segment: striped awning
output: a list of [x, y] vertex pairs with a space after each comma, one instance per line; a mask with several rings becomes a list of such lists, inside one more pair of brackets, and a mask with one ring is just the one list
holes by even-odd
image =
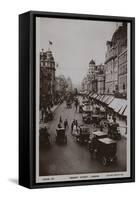
[[110, 96], [105, 100], [104, 104], [105, 103], [108, 105], [113, 101], [114, 97], [115, 96]]
[[96, 98], [98, 96], [95, 92], [92, 96], [92, 98]]
[[124, 111], [123, 115], [126, 116], [128, 115], [128, 107], [126, 107], [126, 109]]
[[125, 99], [115, 98], [114, 98], [109, 105], [109, 108], [112, 108], [113, 110], [121, 115], [123, 114], [127, 106], [127, 101]]

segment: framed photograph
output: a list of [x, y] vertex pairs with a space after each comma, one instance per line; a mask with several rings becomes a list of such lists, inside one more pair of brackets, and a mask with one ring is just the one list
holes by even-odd
[[26, 187], [33, 188], [81, 185], [111, 183], [135, 182], [135, 19], [131, 17], [104, 16], [45, 12], [30, 11], [19, 15], [19, 184]]

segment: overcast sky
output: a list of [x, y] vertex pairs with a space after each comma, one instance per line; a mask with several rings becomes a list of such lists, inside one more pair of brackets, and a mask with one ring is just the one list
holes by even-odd
[[56, 62], [60, 66], [56, 70], [56, 76], [63, 74], [67, 77], [71, 77], [73, 84], [80, 84], [88, 69], [88, 66], [91, 59], [95, 60], [96, 64], [104, 63], [105, 58], [106, 46], [106, 41], [111, 39], [112, 35], [116, 28], [116, 22], [106, 22], [98, 21], [78, 20], [66, 19], [46, 18], [40, 18], [40, 31], [39, 36], [40, 34], [39, 42], [40, 40], [40, 46], [39, 44], [40, 49], [48, 50], [48, 43], [49, 39], [53, 43], [50, 47]]

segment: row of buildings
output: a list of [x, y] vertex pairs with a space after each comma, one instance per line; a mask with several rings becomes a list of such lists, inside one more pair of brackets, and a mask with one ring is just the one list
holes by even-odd
[[113, 35], [111, 41], [107, 41], [106, 43], [107, 49], [105, 57], [105, 61], [104, 64], [98, 65], [96, 65], [95, 61], [91, 60], [89, 64], [88, 71], [82, 82], [82, 89], [83, 91], [87, 91], [99, 94], [111, 94], [120, 97], [127, 97], [127, 23], [122, 23], [116, 30]]
[[59, 98], [65, 94], [66, 92], [70, 92], [74, 89], [73, 88], [72, 82], [70, 77], [66, 78], [65, 77], [64, 75], [56, 76], [56, 64], [51, 50], [45, 51], [42, 48], [42, 50], [40, 53], [40, 109], [44, 108], [45, 109], [52, 107], [54, 104], [58, 102]]

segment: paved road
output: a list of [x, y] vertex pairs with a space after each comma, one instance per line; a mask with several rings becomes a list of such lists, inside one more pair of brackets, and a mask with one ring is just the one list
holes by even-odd
[[99, 161], [91, 159], [90, 154], [86, 146], [82, 145], [80, 145], [76, 142], [74, 137], [72, 136], [70, 132], [70, 127], [67, 131], [67, 145], [59, 145], [55, 144], [55, 138], [57, 125], [59, 121], [60, 115], [63, 119], [67, 118], [70, 126], [72, 121], [74, 118], [78, 120], [78, 122], [82, 124], [82, 119], [81, 114], [75, 111], [75, 109], [74, 104], [71, 109], [67, 109], [65, 103], [64, 103], [59, 106], [55, 112], [54, 119], [50, 122], [48, 126], [49, 128], [49, 132], [51, 136], [51, 144], [52, 142], [51, 148], [48, 149], [44, 147], [40, 146], [40, 176], [51, 175], [61, 175], [70, 174], [85, 173], [106, 172], [125, 171], [126, 167], [126, 139], [121, 139], [123, 140], [118, 141], [118, 147], [117, 151], [118, 157], [118, 163], [107, 167], [103, 167], [101, 163]]

